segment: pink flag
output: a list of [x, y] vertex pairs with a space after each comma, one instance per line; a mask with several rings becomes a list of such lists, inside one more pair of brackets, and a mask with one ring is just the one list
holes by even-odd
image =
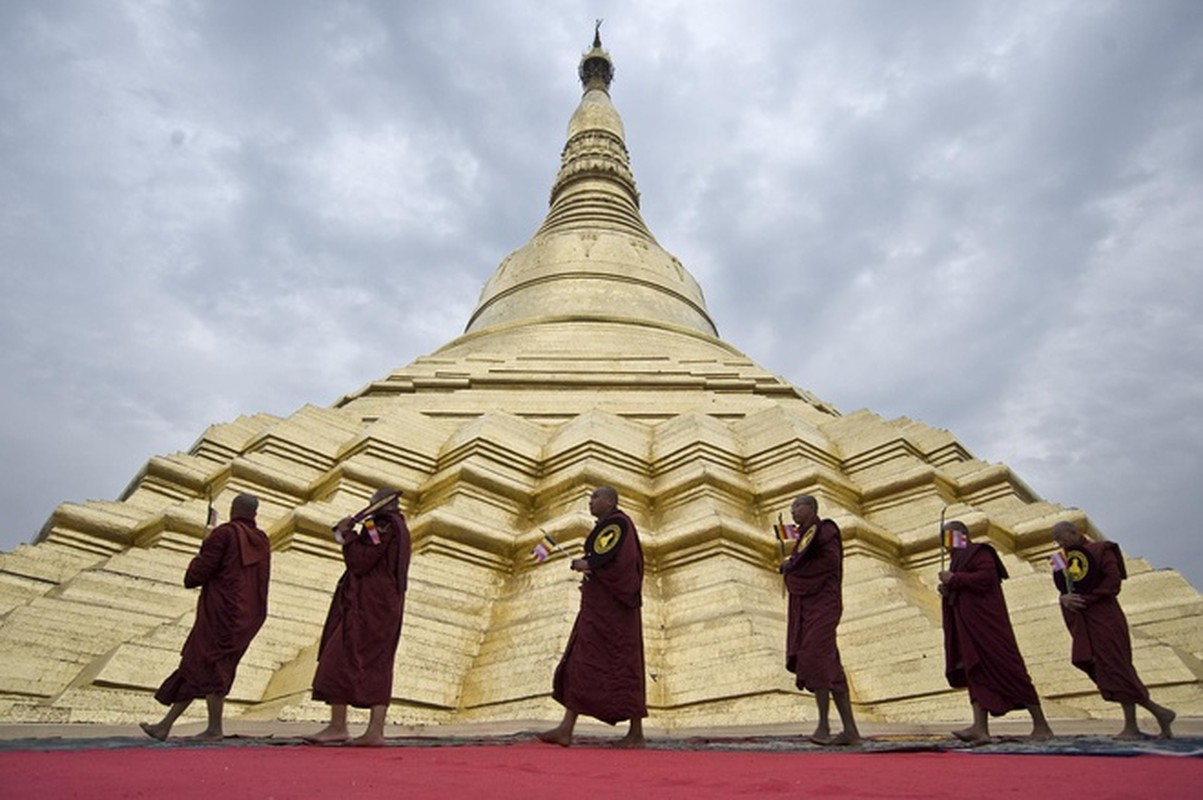
[[1050, 562], [1054, 572], [1060, 572], [1066, 569], [1067, 563], [1065, 556], [1063, 552], [1058, 551], [1050, 557]]
[[546, 545], [541, 541], [534, 546], [532, 553], [537, 562], [541, 563], [549, 557], [550, 551]]

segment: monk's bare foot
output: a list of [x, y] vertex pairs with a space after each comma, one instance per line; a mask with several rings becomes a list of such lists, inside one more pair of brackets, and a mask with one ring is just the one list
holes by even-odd
[[150, 737], [159, 741], [166, 741], [168, 737], [170, 728], [159, 724], [144, 723], [139, 723], [139, 727]]
[[834, 737], [829, 740], [828, 746], [856, 746], [864, 743], [865, 740], [857, 734], [851, 733], [845, 731]]
[[983, 731], [972, 726], [966, 728], [952, 731], [952, 735], [961, 741], [971, 744], [981, 744], [989, 742], [990, 737], [987, 731]]
[[536, 737], [538, 740], [546, 743], [559, 745], [563, 747], [569, 747], [572, 742], [572, 735], [565, 733], [558, 728], [551, 730], [537, 733]]
[[349, 740], [345, 743], [350, 746], [363, 747], [383, 747], [385, 744], [385, 737], [381, 734], [372, 734], [366, 733], [358, 737]]
[[1147, 738], [1139, 729], [1126, 727], [1111, 738], [1116, 741], [1134, 741], [1143, 740]]
[[1027, 738], [1031, 741], [1048, 741], [1055, 737], [1051, 728], [1047, 725], [1039, 725], [1034, 727], [1032, 731]]
[[1159, 738], [1166, 739], [1172, 739], [1171, 723], [1176, 719], [1176, 712], [1168, 708], [1162, 707], [1160, 712], [1154, 714], [1159, 726]]
[[303, 737], [303, 741], [314, 744], [328, 744], [343, 743], [349, 738], [349, 734], [346, 728], [332, 726], [328, 726], [315, 734]]
[[646, 740], [642, 735], [634, 736], [629, 734], [614, 742], [613, 747], [623, 749], [640, 749], [646, 747]]
[[188, 737], [184, 737], [185, 741], [198, 742], [211, 742], [222, 741], [224, 737], [223, 731], [212, 731], [207, 729], [198, 733]]

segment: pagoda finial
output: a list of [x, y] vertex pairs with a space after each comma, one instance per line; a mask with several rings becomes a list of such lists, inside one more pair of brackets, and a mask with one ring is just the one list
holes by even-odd
[[583, 55], [578, 71], [584, 90], [599, 89], [608, 93], [609, 86], [613, 78], [614, 68], [609, 56], [602, 47], [600, 37], [600, 26], [603, 20], [598, 18], [595, 23], [595, 35], [591, 49]]

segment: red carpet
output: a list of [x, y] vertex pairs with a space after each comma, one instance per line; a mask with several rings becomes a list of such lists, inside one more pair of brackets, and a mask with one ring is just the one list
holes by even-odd
[[685, 800], [751, 797], [923, 798], [927, 800], [966, 800], [977, 797], [1109, 800], [1113, 798], [1203, 798], [1203, 759], [1161, 756], [1107, 757], [920, 752], [916, 753], [804, 753], [658, 750], [620, 751], [598, 748], [559, 749], [535, 742], [502, 746], [398, 747], [370, 750], [292, 746], [149, 747], [59, 751], [13, 751], [0, 753], [0, 796], [7, 798], [164, 798], [175, 800], [241, 798], [462, 798], [601, 798]]

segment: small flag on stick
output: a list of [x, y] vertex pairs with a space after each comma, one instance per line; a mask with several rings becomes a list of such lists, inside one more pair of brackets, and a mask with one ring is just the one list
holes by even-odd
[[381, 538], [374, 521], [370, 518], [363, 522], [363, 529], [368, 535], [373, 545], [379, 545], [381, 541]]
[[944, 531], [945, 547], [949, 549], [963, 549], [967, 547], [968, 541], [963, 531], [955, 529], [949, 529]]
[[1054, 573], [1060, 572], [1065, 582], [1067, 593], [1073, 593], [1073, 581], [1068, 568], [1068, 561], [1063, 551], [1058, 551], [1051, 556], [1050, 561]]
[[543, 535], [542, 540], [536, 544], [532, 551], [532, 553], [537, 562], [541, 563], [549, 558], [553, 549], [567, 556], [568, 554], [547, 532], [540, 529]]
[[785, 543], [799, 539], [799, 532], [796, 525], [782, 522], [779, 519], [778, 523], [773, 526], [774, 532], [779, 542]]

